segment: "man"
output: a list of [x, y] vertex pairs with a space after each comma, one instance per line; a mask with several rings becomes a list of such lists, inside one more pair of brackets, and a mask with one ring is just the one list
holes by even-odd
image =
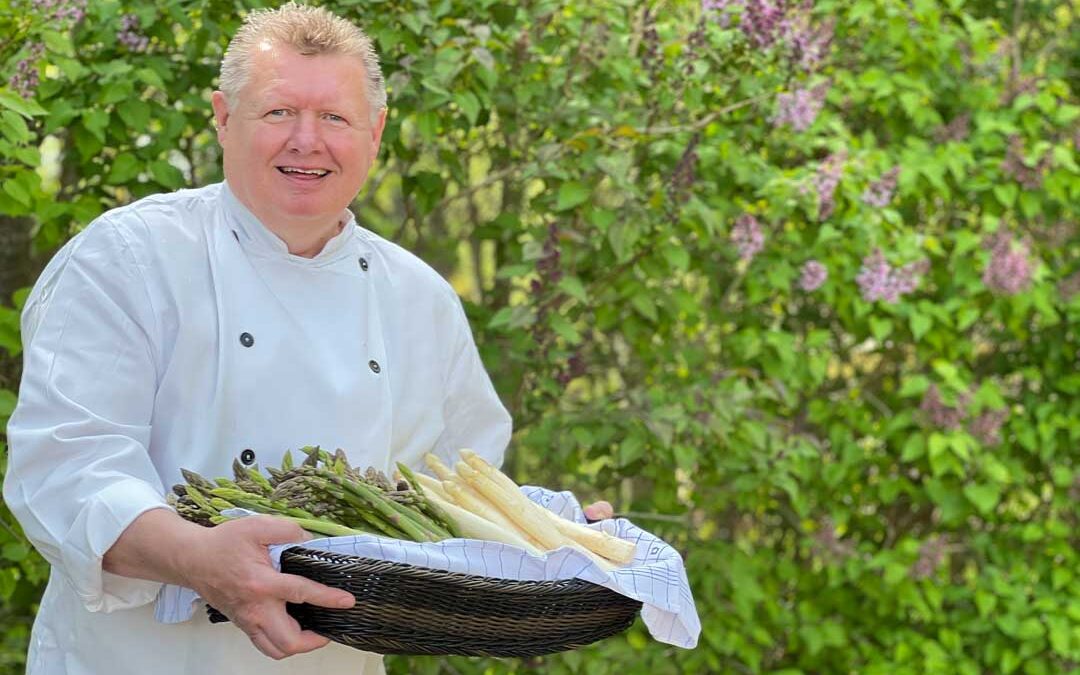
[[[359, 227], [346, 208], [362, 186], [378, 150], [386, 118], [384, 83], [371, 42], [358, 28], [324, 10], [292, 5], [251, 14], [229, 46], [212, 104], [224, 161], [225, 183], [145, 199], [104, 214], [64, 247], [43, 272], [23, 313], [24, 378], [8, 431], [10, 457], [3, 497], [53, 569], [30, 640], [30, 675], [243, 673], [383, 673], [381, 660], [302, 630], [285, 611], [285, 601], [351, 607], [352, 595], [271, 568], [266, 545], [306, 539], [298, 526], [270, 517], [251, 517], [205, 529], [184, 521], [166, 505], [164, 495], [185, 467], [209, 476], [226, 475], [235, 457], [247, 464], [278, 465], [285, 450], [311, 444], [345, 448], [354, 464], [388, 470], [396, 460], [416, 465], [429, 449], [447, 458], [467, 446], [498, 464], [510, 437], [510, 420], [485, 374], [457, 295], [435, 272], [404, 250]], [[152, 604], [163, 582], [188, 586], [231, 618], [234, 625], [210, 625], [201, 611], [186, 624], [155, 623]]]

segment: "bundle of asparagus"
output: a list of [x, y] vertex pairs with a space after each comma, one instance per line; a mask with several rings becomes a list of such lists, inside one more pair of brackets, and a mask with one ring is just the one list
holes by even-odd
[[[460, 536], [456, 523], [438, 506], [403, 478], [394, 483], [373, 467], [362, 473], [350, 465], [344, 451], [338, 449], [333, 455], [315, 445], [300, 449], [307, 457], [302, 463], [294, 465], [291, 453], [286, 453], [280, 468], [267, 467], [269, 478], [262, 475], [257, 467], [246, 467], [235, 460], [233, 464], [234, 479], [218, 478], [211, 481], [192, 471], [181, 470], [186, 483], [174, 486], [168, 501], [182, 517], [205, 526], [212, 526], [228, 520], [221, 511], [238, 508], [290, 519], [313, 534], [325, 536], [372, 534], [419, 542], [435, 541]], [[411, 476], [408, 469], [399, 464], [399, 470]]]
[[438, 480], [421, 474], [411, 478], [417, 489], [423, 489], [430, 500], [452, 516], [467, 537], [497, 541], [517, 546], [535, 554], [568, 546], [582, 553], [603, 569], [611, 570], [633, 561], [636, 551], [635, 544], [560, 517], [528, 499], [511, 479], [475, 453], [463, 448], [460, 452], [462, 458], [452, 470], [433, 454], [425, 455], [425, 461]]

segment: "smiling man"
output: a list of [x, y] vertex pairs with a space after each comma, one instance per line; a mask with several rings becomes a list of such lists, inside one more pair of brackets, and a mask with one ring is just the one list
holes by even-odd
[[[249, 673], [381, 673], [382, 660], [302, 630], [285, 611], [286, 601], [345, 608], [353, 596], [271, 568], [267, 544], [304, 540], [304, 532], [285, 520], [254, 516], [206, 529], [183, 520], [164, 501], [167, 487], [181, 481], [181, 467], [210, 476], [227, 475], [234, 458], [248, 465], [278, 465], [285, 450], [311, 444], [345, 448], [355, 464], [389, 470], [397, 460], [417, 466], [427, 450], [449, 458], [465, 446], [499, 463], [510, 435], [510, 421], [479, 359], [463, 309], [451, 286], [419, 259], [359, 226], [347, 208], [362, 186], [378, 152], [387, 112], [383, 79], [370, 41], [358, 28], [324, 10], [292, 5], [251, 14], [229, 46], [212, 104], [224, 161], [225, 183], [148, 198], [108, 212], [75, 237], [51, 261], [28, 298], [23, 315], [24, 376], [8, 432], [10, 455], [3, 497], [53, 569], [31, 637], [29, 675]], [[210, 625], [201, 609], [186, 623], [156, 622], [153, 603], [164, 582], [188, 586], [231, 618], [234, 625]]]

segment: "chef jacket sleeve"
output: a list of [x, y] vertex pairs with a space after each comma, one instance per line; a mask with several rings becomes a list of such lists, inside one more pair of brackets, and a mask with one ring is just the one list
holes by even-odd
[[121, 229], [103, 218], [86, 229], [57, 254], [35, 286], [23, 310], [24, 368], [17, 405], [8, 425], [9, 458], [3, 498], [33, 544], [74, 589], [89, 611], [110, 611], [142, 605], [153, 600], [161, 584], [109, 574], [102, 569], [103, 556], [132, 521], [146, 511], [166, 506], [163, 486], [147, 452], [156, 385], [156, 373], [153, 343], [154, 312], [144, 279]]
[[444, 429], [433, 451], [446, 462], [457, 462], [460, 449], [469, 448], [496, 466], [501, 466], [512, 429], [511, 417], [501, 402], [484, 367], [475, 343], [469, 323], [459, 299], [454, 295], [453, 325], [448, 334], [452, 336], [450, 366], [443, 405]]

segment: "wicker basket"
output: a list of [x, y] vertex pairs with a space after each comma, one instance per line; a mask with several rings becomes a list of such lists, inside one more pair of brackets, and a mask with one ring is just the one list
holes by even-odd
[[[295, 547], [284, 550], [281, 559], [282, 571], [310, 578], [324, 584], [350, 591], [357, 599], [354, 607], [343, 611], [306, 605], [289, 605], [289, 611], [303, 627], [356, 649], [385, 654], [411, 654], [516, 657], [535, 656], [578, 648], [625, 631], [634, 621], [642, 604], [599, 585], [577, 579], [550, 581], [514, 581], [435, 570], [404, 564]], [[211, 622], [229, 620], [209, 607]]]

